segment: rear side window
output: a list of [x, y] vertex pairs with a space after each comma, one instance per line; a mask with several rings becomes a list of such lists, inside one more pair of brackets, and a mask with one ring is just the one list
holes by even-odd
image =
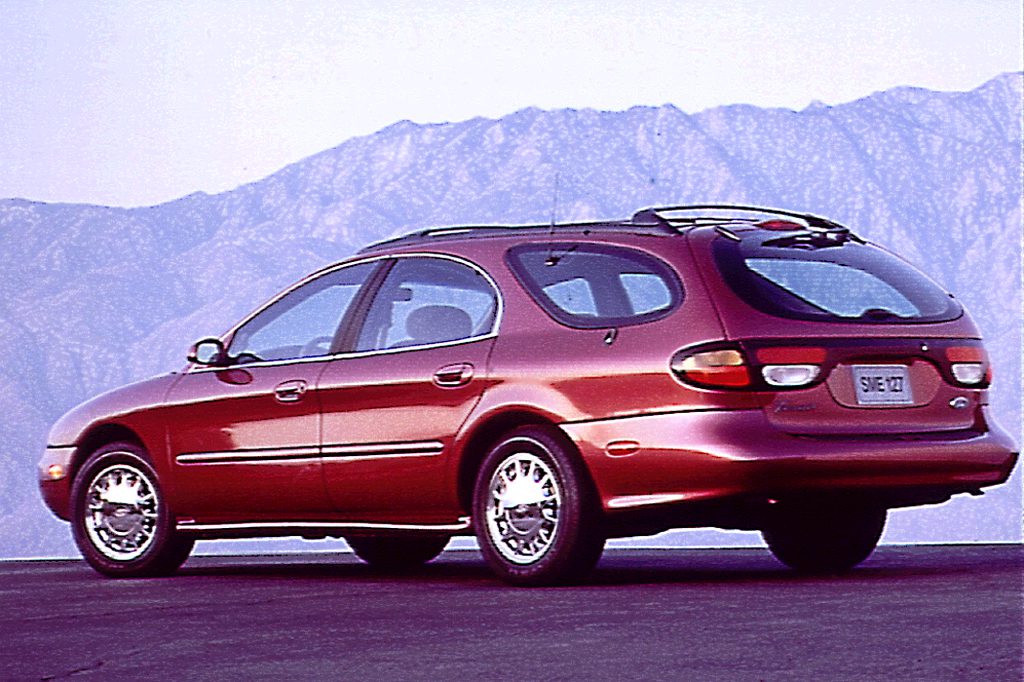
[[930, 322], [954, 319], [962, 315], [962, 307], [943, 290], [919, 271], [894, 255], [875, 246], [848, 241], [822, 245], [781, 237], [776, 234], [746, 236], [741, 242], [718, 240], [714, 246], [715, 260], [726, 281], [737, 294], [752, 306], [775, 316], [824, 321], [855, 321], [859, 323]]
[[495, 291], [482, 274], [465, 264], [439, 257], [419, 256], [398, 258], [374, 298], [356, 344], [355, 351], [368, 351], [431, 346], [444, 343], [456, 342], [486, 335], [493, 331], [498, 308], [498, 299]]
[[508, 262], [514, 274], [537, 303], [556, 320], [569, 326], [581, 328], [603, 328], [642, 323], [662, 318], [678, 307], [683, 295], [681, 284], [672, 268], [658, 259], [633, 249], [599, 244], [558, 243], [525, 245], [511, 249], [508, 254]]

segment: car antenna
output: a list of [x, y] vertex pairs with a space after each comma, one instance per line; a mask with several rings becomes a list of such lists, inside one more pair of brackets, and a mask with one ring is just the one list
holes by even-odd
[[549, 246], [548, 256], [545, 260], [545, 266], [554, 266], [559, 262], [560, 258], [555, 256], [553, 248], [558, 195], [560, 172], [556, 171], [554, 179], [554, 188], [551, 215], [550, 217]]

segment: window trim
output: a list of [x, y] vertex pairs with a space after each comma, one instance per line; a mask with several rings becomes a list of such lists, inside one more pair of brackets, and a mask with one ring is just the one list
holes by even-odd
[[[610, 329], [645, 324], [663, 319], [676, 312], [681, 306], [685, 298], [685, 290], [678, 274], [672, 266], [654, 254], [629, 246], [607, 243], [579, 241], [575, 242], [532, 242], [511, 247], [506, 251], [504, 261], [530, 299], [558, 324], [575, 329]], [[573, 254], [596, 253], [630, 258], [635, 256], [639, 263], [651, 263], [654, 267], [653, 274], [660, 275], [667, 285], [671, 299], [666, 308], [626, 317], [598, 317], [592, 320], [567, 312], [555, 303], [538, 285], [533, 282], [517, 258], [518, 253], [526, 251], [543, 251], [549, 249], [554, 253], [566, 256]]]
[[[494, 318], [490, 330], [464, 339], [397, 348], [362, 351], [341, 351], [320, 356], [282, 360], [263, 361], [220, 367], [190, 364], [185, 372], [190, 374], [203, 372], [220, 371], [238, 368], [244, 369], [330, 361], [338, 359], [358, 358], [466, 344], [497, 337], [504, 314], [504, 297], [494, 278], [482, 267], [463, 257], [449, 254], [429, 252], [409, 252], [378, 255], [335, 264], [312, 273], [273, 297], [233, 326], [219, 338], [228, 347], [236, 331], [261, 312], [306, 283], [340, 269], [376, 261], [393, 261], [403, 258], [434, 258], [451, 261], [467, 266], [479, 273], [493, 290], [497, 303]], [[386, 262], [383, 267], [371, 273], [353, 304], [353, 311], [357, 305], [359, 309], [353, 318], [360, 328], [352, 333], [357, 337], [365, 320], [365, 314], [380, 288], [384, 278], [379, 276], [382, 269], [389, 271], [390, 267]]]

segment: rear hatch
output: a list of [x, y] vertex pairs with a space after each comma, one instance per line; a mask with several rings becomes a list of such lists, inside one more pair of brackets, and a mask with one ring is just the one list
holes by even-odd
[[773, 221], [731, 230], [702, 230], [703, 236], [690, 240], [696, 252], [705, 251], [707, 279], [729, 342], [741, 350], [750, 375], [750, 389], [765, 394], [765, 413], [770, 423], [787, 432], [813, 434], [909, 434], [967, 429], [975, 424], [977, 409], [991, 378], [987, 358], [973, 323], [952, 295], [907, 262], [880, 247], [865, 242], [845, 230], [813, 230], [791, 222]]

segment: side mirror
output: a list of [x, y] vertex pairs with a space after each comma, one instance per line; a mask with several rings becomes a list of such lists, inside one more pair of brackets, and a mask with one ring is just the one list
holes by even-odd
[[213, 366], [222, 364], [225, 356], [225, 348], [220, 339], [211, 337], [202, 339], [193, 344], [188, 352], [187, 359], [190, 362], [201, 365]]

